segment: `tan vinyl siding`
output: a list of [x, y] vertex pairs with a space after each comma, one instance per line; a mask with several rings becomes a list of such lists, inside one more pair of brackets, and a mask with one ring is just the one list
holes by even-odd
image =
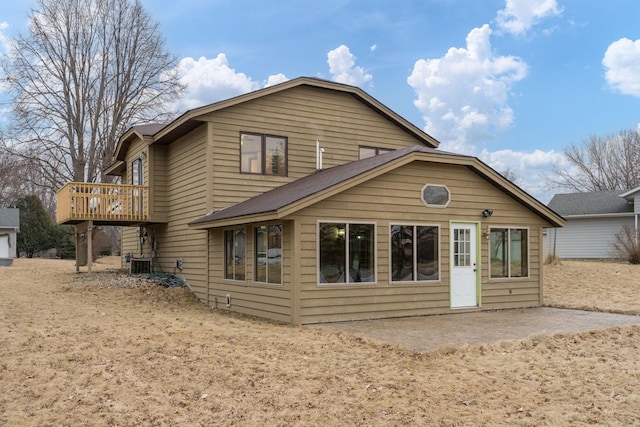
[[[282, 285], [253, 283], [254, 235], [253, 227], [258, 224], [246, 226], [247, 233], [246, 250], [246, 279], [242, 281], [224, 280], [224, 234], [222, 229], [217, 229], [210, 231], [209, 247], [209, 306], [220, 309], [228, 309], [246, 314], [292, 323], [291, 297], [292, 257], [290, 252], [292, 235], [290, 222], [283, 222], [282, 253]], [[231, 296], [231, 307], [226, 307], [226, 295]]]
[[[201, 128], [171, 146], [152, 146], [148, 163], [153, 165], [154, 210], [155, 218], [164, 219], [168, 223], [146, 225], [143, 230], [147, 232], [142, 256], [150, 258], [152, 254], [151, 242], [156, 241], [156, 253], [158, 257], [153, 268], [158, 271], [181, 274], [174, 266], [177, 259], [182, 259], [184, 267], [182, 274], [200, 300], [206, 300], [207, 286], [207, 231], [198, 231], [188, 228], [187, 223], [193, 219], [206, 213], [206, 205], [204, 198], [206, 181], [204, 152], [205, 146], [205, 130]], [[136, 257], [140, 256], [140, 244], [136, 232], [138, 227], [122, 227], [123, 254], [130, 252]], [[145, 180], [150, 170], [149, 166], [145, 165]], [[136, 153], [134, 145], [128, 154]]]
[[[481, 230], [490, 226], [529, 227], [529, 277], [522, 279], [488, 279], [488, 241], [481, 238], [481, 307], [485, 309], [493, 308], [535, 306], [540, 305], [539, 242], [539, 229], [544, 225], [537, 216], [465, 167], [430, 163], [414, 162], [327, 199], [296, 214], [295, 218], [299, 223], [301, 302], [301, 323], [312, 323], [326, 321], [447, 313], [451, 312], [449, 289], [449, 233], [450, 221], [482, 221]], [[349, 222], [372, 222], [376, 224], [377, 282], [373, 284], [353, 285], [317, 285], [317, 220], [338, 220]], [[389, 284], [389, 235], [390, 225], [396, 223], [440, 225], [440, 281], [405, 284]], [[427, 208], [420, 199], [421, 190], [426, 183], [447, 185], [451, 193], [451, 202], [447, 208]], [[480, 214], [484, 208], [494, 209], [493, 217], [485, 218]]]
[[[246, 199], [275, 187], [313, 173], [316, 166], [316, 139], [324, 149], [323, 167], [327, 168], [358, 159], [358, 147], [363, 145], [391, 149], [395, 149], [422, 144], [416, 137], [387, 120], [349, 94], [302, 86], [225, 109], [204, 117], [211, 122], [211, 140], [214, 145], [213, 174], [213, 209], [219, 209]], [[240, 174], [239, 136], [241, 131], [288, 137], [288, 177], [280, 177]]]
[[206, 159], [205, 155], [206, 127], [202, 126], [185, 137], [167, 148], [167, 201], [168, 205], [167, 224], [155, 226], [161, 245], [158, 249], [161, 267], [165, 271], [173, 271], [177, 259], [183, 259], [183, 268], [182, 273], [192, 289], [199, 299], [206, 300], [207, 290], [207, 231], [192, 230], [187, 225], [190, 221], [206, 212]]
[[[123, 256], [122, 263], [123, 268], [129, 269], [129, 265], [124, 261], [124, 255], [129, 254], [133, 257], [138, 258], [145, 258], [151, 256], [149, 245], [141, 245], [137, 234], [138, 230], [137, 226], [121, 227], [121, 252]], [[148, 141], [143, 139], [136, 139], [130, 146], [125, 159], [126, 169], [121, 180], [123, 184], [132, 185], [132, 162], [142, 157], [142, 153], [146, 152]], [[144, 163], [144, 183], [147, 184], [149, 179], [149, 166], [147, 160]]]
[[166, 222], [169, 210], [167, 195], [168, 181], [169, 172], [168, 165], [168, 147], [164, 146], [153, 146], [149, 151], [149, 169], [148, 173], [149, 179], [149, 195], [151, 204], [150, 209], [151, 220], [154, 222]]

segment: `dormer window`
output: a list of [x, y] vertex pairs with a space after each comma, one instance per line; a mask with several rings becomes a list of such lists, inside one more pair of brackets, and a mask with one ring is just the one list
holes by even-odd
[[287, 138], [278, 136], [249, 133], [241, 133], [240, 138], [241, 150], [241, 173], [282, 176], [287, 176]]

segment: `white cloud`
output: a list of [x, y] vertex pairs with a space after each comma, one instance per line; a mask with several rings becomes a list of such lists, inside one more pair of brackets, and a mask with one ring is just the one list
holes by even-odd
[[508, 100], [512, 85], [526, 77], [529, 66], [520, 59], [512, 56], [493, 56], [490, 40], [491, 30], [487, 24], [471, 31], [466, 38], [467, 48], [450, 48], [442, 58], [421, 59], [416, 62], [413, 70], [407, 81], [417, 94], [414, 104], [421, 112], [426, 124], [425, 131], [443, 142], [441, 149], [462, 153], [473, 153], [479, 140], [490, 138], [493, 133], [507, 128], [513, 123], [514, 113], [508, 104]]
[[355, 65], [356, 56], [352, 55], [348, 47], [344, 45], [342, 45], [337, 48], [328, 52], [327, 59], [332, 77], [332, 80], [338, 82], [356, 86], [360, 86], [372, 80], [373, 76], [365, 72], [364, 68]]
[[508, 170], [514, 173], [517, 178], [515, 184], [519, 186], [533, 196], [545, 203], [549, 201], [554, 191], [550, 189], [547, 182], [547, 178], [553, 175], [553, 169], [556, 165], [565, 169], [569, 167], [564, 155], [553, 150], [549, 151], [536, 150], [530, 153], [521, 152], [510, 150], [500, 150], [493, 152], [484, 149], [478, 157], [498, 172], [502, 173]]
[[602, 62], [605, 68], [605, 78], [610, 87], [623, 94], [640, 97], [640, 39], [633, 41], [626, 38], [622, 38], [612, 43], [607, 49]]
[[182, 83], [188, 85], [185, 94], [181, 101], [182, 106], [188, 109], [197, 107], [259, 89], [260, 85], [245, 74], [236, 72], [230, 65], [224, 53], [219, 53], [216, 58], [210, 59], [201, 56], [198, 60], [189, 57], [183, 58], [179, 63], [177, 69]]
[[370, 46], [370, 51], [372, 54], [376, 52], [378, 48], [376, 44], [374, 44]]
[[267, 87], [282, 83], [289, 80], [284, 74], [280, 73], [279, 73], [275, 75], [270, 75], [267, 80], [264, 84], [264, 87]]
[[6, 34], [7, 29], [8, 31], [9, 26], [10, 25], [6, 22], [0, 22], [0, 55], [3, 55], [7, 53], [9, 49], [10, 43], [10, 39]]
[[499, 11], [496, 20], [498, 27], [503, 30], [514, 35], [519, 36], [525, 34], [529, 29], [543, 18], [560, 15], [563, 11], [558, 5], [556, 0], [506, 0], [506, 4], [505, 9]]

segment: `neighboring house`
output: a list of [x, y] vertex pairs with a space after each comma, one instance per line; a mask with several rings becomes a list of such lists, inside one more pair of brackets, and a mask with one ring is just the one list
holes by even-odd
[[[17, 234], [19, 231], [20, 222], [19, 213], [19, 209], [15, 208], [0, 208], [0, 259], [12, 259], [16, 257], [17, 253], [16, 249], [17, 245]], [[4, 264], [10, 264], [10, 262], [5, 261]]]
[[542, 301], [542, 228], [561, 226], [564, 219], [474, 157], [438, 151], [438, 142], [357, 87], [311, 78], [300, 78], [186, 112], [168, 125], [135, 126], [121, 136], [109, 174], [122, 177], [122, 185], [69, 183], [58, 192], [58, 221], [83, 229], [102, 224], [123, 225], [122, 246], [133, 271], [152, 270], [182, 274], [194, 294], [206, 305], [296, 324], [445, 313], [472, 310], [538, 306]]
[[545, 237], [545, 253], [562, 258], [606, 259], [619, 257], [612, 248], [616, 233], [622, 232], [624, 224], [638, 230], [638, 217], [640, 213], [640, 188], [628, 191], [610, 191], [556, 194], [547, 205], [566, 219], [565, 227], [548, 230]]

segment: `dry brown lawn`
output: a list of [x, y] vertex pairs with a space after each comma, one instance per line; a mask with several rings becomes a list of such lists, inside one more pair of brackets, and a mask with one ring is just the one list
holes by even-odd
[[[530, 337], [525, 340], [475, 346], [450, 347], [423, 353], [357, 336], [321, 329], [299, 328], [214, 311], [197, 302], [186, 290], [147, 286], [114, 287], [114, 273], [73, 274], [73, 261], [18, 259], [13, 266], [0, 269], [0, 426], [96, 426], [257, 425], [291, 426], [490, 425], [640, 425], [640, 327], [620, 327], [585, 333]], [[605, 263], [565, 263], [545, 268], [546, 304], [639, 313], [640, 267]]]

